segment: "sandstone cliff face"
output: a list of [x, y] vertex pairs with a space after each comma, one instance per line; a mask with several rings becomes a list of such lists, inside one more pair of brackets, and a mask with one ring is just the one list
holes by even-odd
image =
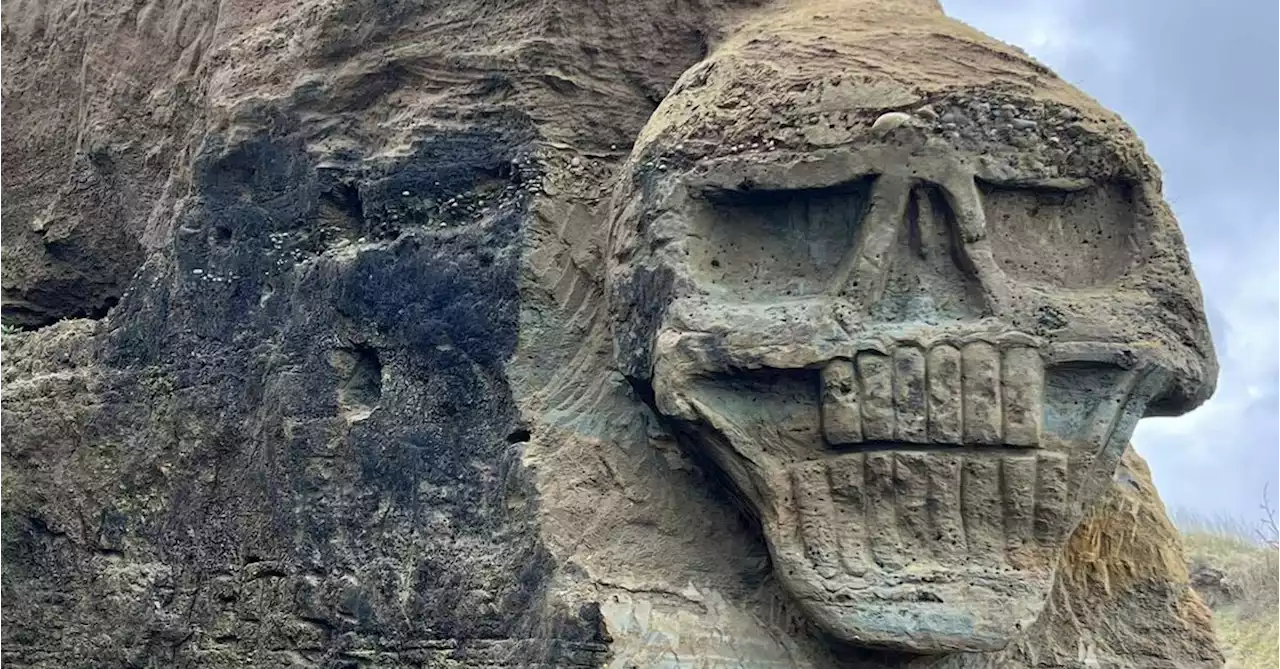
[[15, 666], [404, 666], [953, 666], [1130, 667], [1217, 666], [1221, 660], [1146, 472], [1132, 456], [1068, 545], [1047, 612], [1016, 644], [1001, 653], [917, 658], [835, 645], [798, 613], [771, 574], [769, 552], [706, 463], [690, 458], [649, 408], [651, 398], [616, 371], [604, 299], [605, 228], [611, 188], [641, 129], [678, 77], [705, 56], [753, 3], [323, 2], [6, 2], [4, 6], [4, 319], [30, 331], [4, 337], [3, 660]]

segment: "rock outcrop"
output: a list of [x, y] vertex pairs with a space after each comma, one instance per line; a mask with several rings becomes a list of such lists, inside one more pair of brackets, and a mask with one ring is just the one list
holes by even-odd
[[306, 0], [289, 5], [237, 1], [6, 2], [4, 8], [4, 321], [28, 331], [3, 337], [3, 660], [15, 666], [293, 666], [1210, 667], [1221, 665], [1204, 607], [1189, 586], [1180, 546], [1140, 460], [1123, 446], [1138, 417], [1187, 411], [1211, 393], [1216, 371], [1198, 290], [1153, 164], [1124, 123], [1020, 52], [949, 19], [927, 0], [672, 3]]

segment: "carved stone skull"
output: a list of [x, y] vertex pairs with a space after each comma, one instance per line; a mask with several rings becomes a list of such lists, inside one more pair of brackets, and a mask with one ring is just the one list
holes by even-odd
[[890, 11], [856, 4], [842, 14], [785, 9], [744, 28], [681, 78], [640, 136], [614, 198], [609, 283], [618, 365], [635, 383], [652, 388], [654, 405], [695, 452], [714, 464], [761, 526], [780, 581], [813, 622], [840, 641], [927, 653], [1000, 649], [1040, 615], [1065, 541], [1111, 474], [1138, 418], [1187, 412], [1210, 395], [1217, 370], [1197, 288], [1175, 220], [1162, 199], [1157, 171], [1125, 124], [1021, 53], [947, 19], [933, 7]]

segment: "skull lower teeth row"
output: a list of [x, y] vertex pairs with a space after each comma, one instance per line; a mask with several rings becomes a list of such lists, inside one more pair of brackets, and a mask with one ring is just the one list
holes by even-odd
[[881, 451], [843, 455], [833, 459], [804, 462], [791, 467], [792, 501], [803, 549], [808, 562], [826, 579], [842, 574], [861, 575], [874, 566], [895, 571], [909, 562], [1019, 567], [1018, 553], [1026, 547], [1055, 545], [1063, 539], [1070, 520], [1068, 496], [1068, 460], [1065, 454], [1042, 449], [1034, 455], [1021, 453], [999, 457], [949, 452]]
[[1039, 445], [1043, 408], [1043, 362], [1036, 348], [1022, 346], [999, 350], [989, 342], [977, 341], [958, 347], [943, 343], [926, 350], [910, 345], [897, 346], [887, 355], [874, 351], [860, 351], [853, 360], [839, 359], [829, 362], [822, 370], [822, 419], [825, 438], [832, 445], [887, 441], [944, 444], [1028, 446]]

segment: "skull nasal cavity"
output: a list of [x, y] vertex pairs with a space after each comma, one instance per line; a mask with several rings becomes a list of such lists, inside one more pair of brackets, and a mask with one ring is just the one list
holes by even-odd
[[956, 219], [942, 192], [934, 186], [917, 186], [910, 193], [886, 270], [889, 274], [881, 297], [872, 310], [872, 317], [892, 321], [921, 320], [928, 322], [975, 319], [988, 313], [977, 278], [970, 270], [962, 249]]

